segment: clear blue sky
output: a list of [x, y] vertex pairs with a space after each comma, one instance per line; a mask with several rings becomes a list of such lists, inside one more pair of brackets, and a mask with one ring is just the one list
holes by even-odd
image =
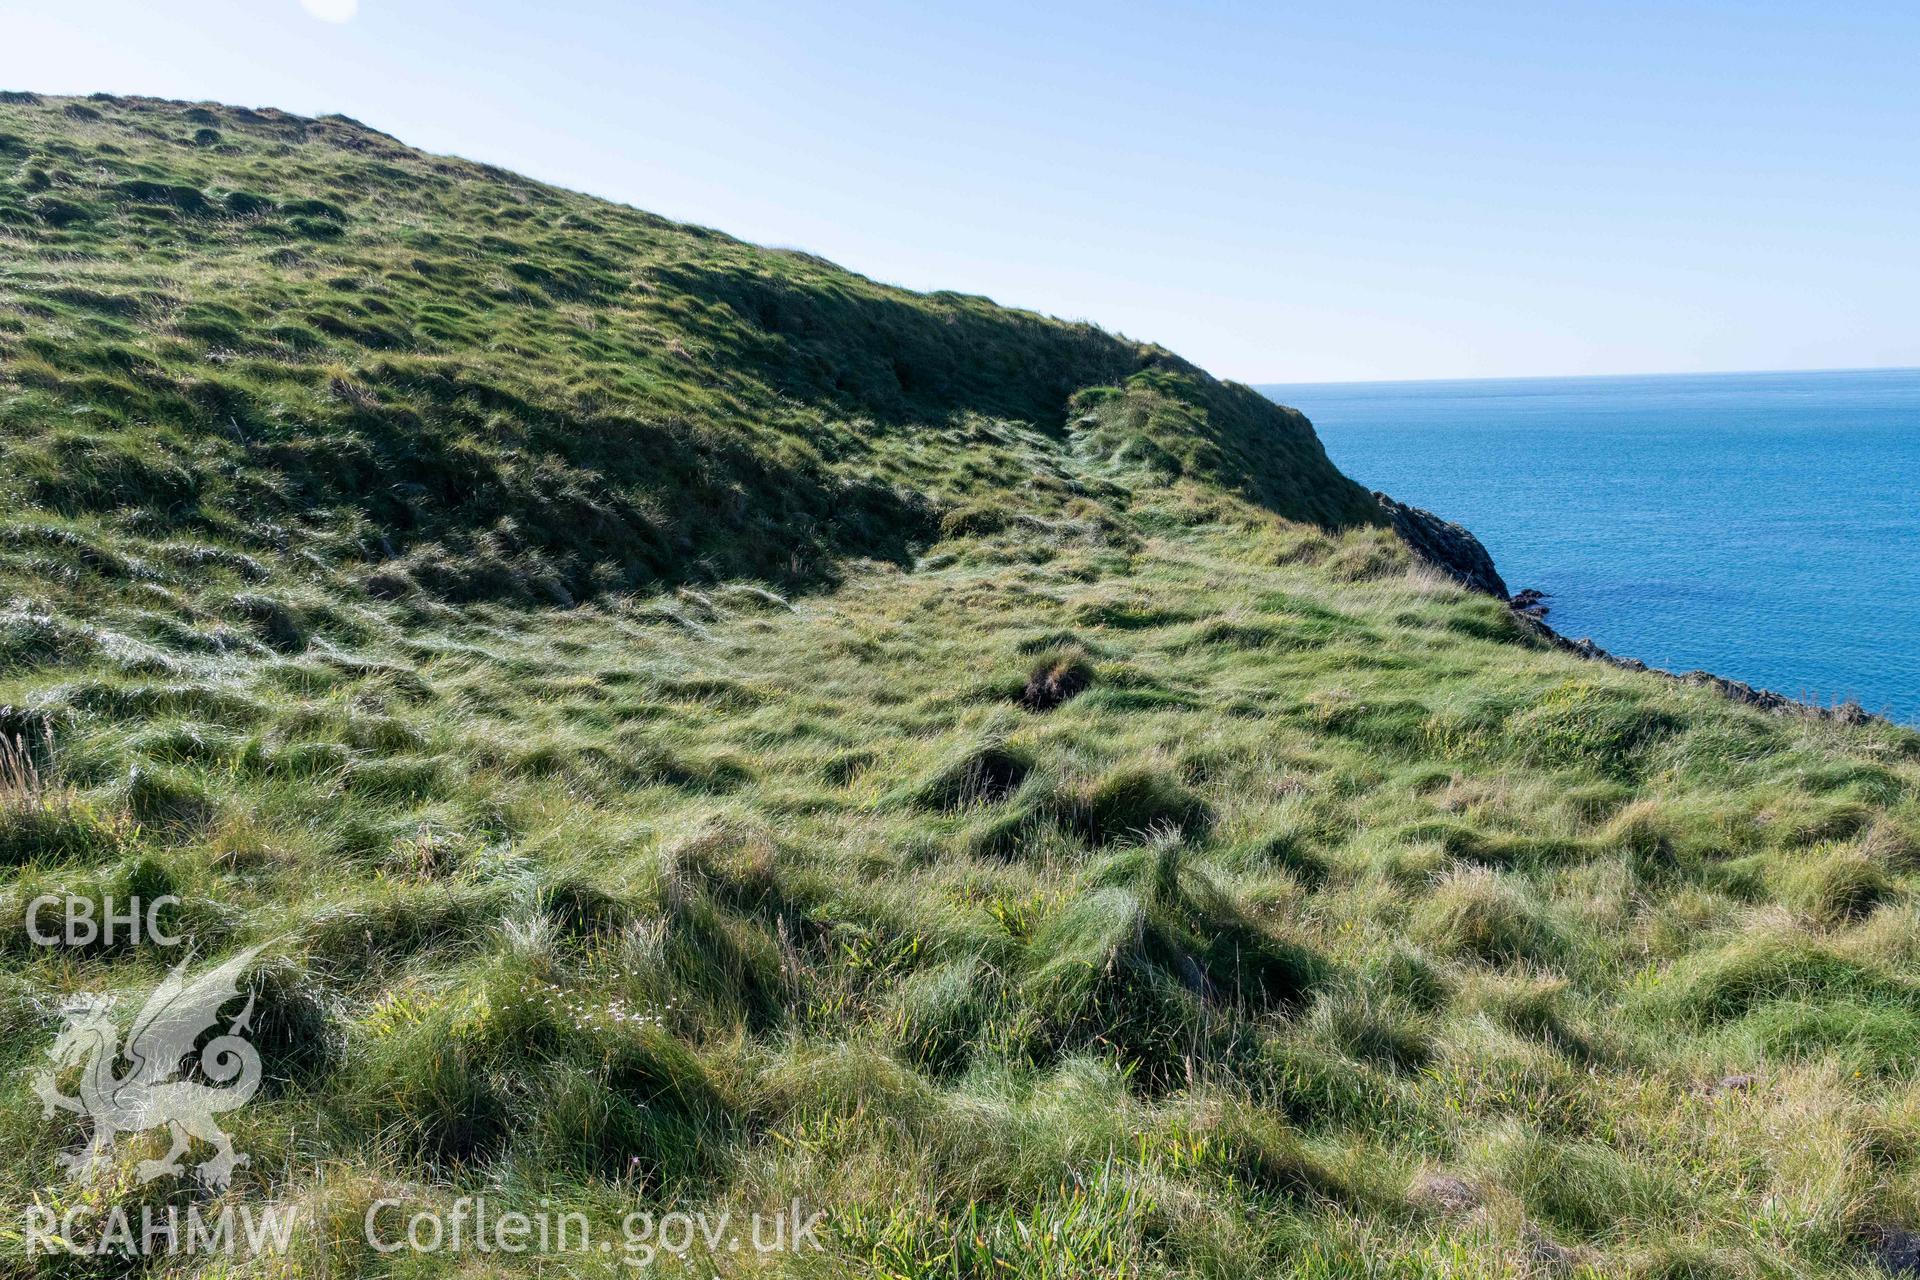
[[348, 114], [425, 148], [477, 158], [758, 241], [802, 247], [874, 276], [919, 288], [952, 287], [1160, 341], [1227, 377], [1272, 381], [1920, 364], [1920, 6], [1909, 3], [1473, 3], [969, 3], [413, 0], [0, 0], [0, 86], [57, 92], [118, 91]]

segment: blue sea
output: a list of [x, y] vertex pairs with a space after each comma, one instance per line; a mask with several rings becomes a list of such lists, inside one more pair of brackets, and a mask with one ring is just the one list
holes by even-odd
[[1703, 669], [1788, 694], [1828, 702], [1850, 698], [1901, 721], [1920, 724], [1920, 369], [1267, 386], [1259, 389], [1310, 416], [1335, 463], [1358, 481], [1467, 526], [1487, 545], [1510, 588], [1546, 591], [1553, 627], [1619, 654], [1673, 670]]

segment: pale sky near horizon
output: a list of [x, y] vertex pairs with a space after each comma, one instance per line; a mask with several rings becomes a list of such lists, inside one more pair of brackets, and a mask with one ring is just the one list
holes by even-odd
[[428, 150], [464, 155], [764, 243], [795, 246], [896, 284], [967, 291], [1161, 342], [1221, 375], [1251, 382], [1919, 365], [1920, 7], [1906, 3], [1416, 3], [948, 3], [424, 0], [0, 0], [0, 89], [134, 93], [347, 114]]

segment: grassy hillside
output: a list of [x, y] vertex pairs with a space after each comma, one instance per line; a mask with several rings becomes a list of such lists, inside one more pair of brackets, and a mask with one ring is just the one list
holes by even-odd
[[[955, 294], [919, 295], [463, 162], [424, 156], [355, 123], [171, 102], [10, 98], [0, 105], [0, 655], [0, 1058], [0, 1204], [296, 1205], [311, 1216], [287, 1260], [28, 1258], [0, 1220], [0, 1270], [28, 1275], [629, 1275], [623, 1255], [381, 1255], [361, 1240], [374, 1202], [578, 1212], [616, 1242], [628, 1212], [823, 1210], [825, 1253], [694, 1250], [686, 1275], [1083, 1276], [1865, 1276], [1920, 1223], [1920, 736], [1891, 726], [1772, 714], [1554, 650], [1502, 606], [1418, 567], [1297, 416], [1152, 348]], [[222, 1121], [251, 1159], [227, 1191], [135, 1174], [163, 1137], [124, 1138], [95, 1182], [70, 1183], [56, 1160], [88, 1131], [31, 1090], [72, 996], [115, 994], [124, 1023], [179, 957], [161, 946], [36, 947], [23, 910], [43, 892], [182, 898], [167, 918], [208, 958], [266, 945], [251, 974], [264, 1089]]]
[[150, 533], [197, 532], [256, 547], [298, 535], [331, 564], [395, 559], [385, 574], [454, 598], [568, 599], [659, 583], [743, 575], [804, 583], [851, 554], [905, 562], [946, 508], [972, 494], [1017, 491], [1035, 514], [1055, 515], [1086, 483], [977, 445], [1018, 424], [1049, 454], [1070, 442], [1086, 455], [1229, 484], [1290, 517], [1327, 522], [1367, 519], [1368, 498], [1330, 467], [1305, 421], [1150, 348], [959, 295], [918, 296], [876, 285], [804, 255], [769, 251], [474, 165], [423, 156], [351, 121], [148, 102], [9, 103], [0, 119], [0, 223], [7, 233], [5, 350], [15, 394], [5, 408], [10, 498], [76, 518], [136, 508]]

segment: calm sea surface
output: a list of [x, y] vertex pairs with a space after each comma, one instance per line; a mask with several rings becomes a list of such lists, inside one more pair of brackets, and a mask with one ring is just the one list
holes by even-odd
[[1335, 463], [1360, 482], [1464, 524], [1488, 546], [1511, 590], [1534, 587], [1550, 594], [1550, 624], [1615, 652], [1674, 670], [1701, 668], [1778, 691], [1827, 701], [1849, 697], [1907, 723], [1920, 723], [1920, 369], [1273, 386], [1260, 389], [1310, 416]]

